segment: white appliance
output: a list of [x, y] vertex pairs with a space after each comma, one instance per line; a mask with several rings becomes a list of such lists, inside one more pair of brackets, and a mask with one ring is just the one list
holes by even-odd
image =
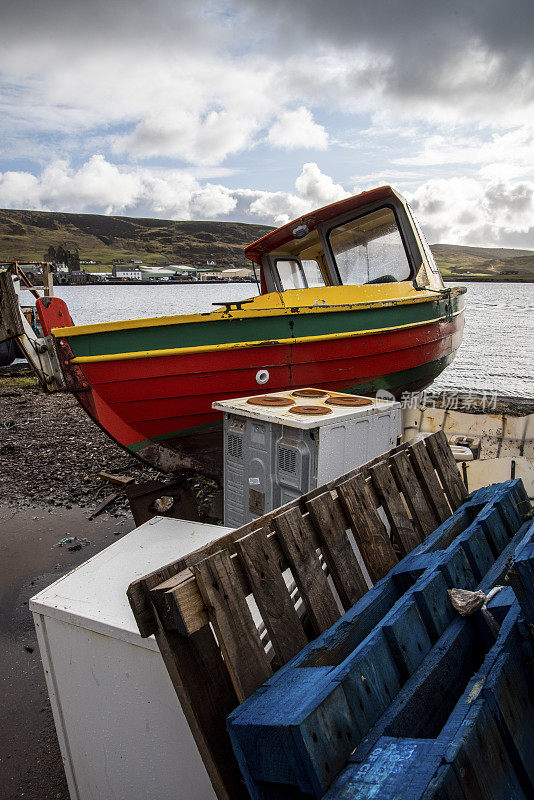
[[399, 402], [368, 398], [332, 391], [307, 388], [215, 402], [213, 408], [224, 412], [224, 524], [236, 528], [339, 476], [396, 446], [402, 440], [401, 408]]
[[161, 800], [215, 800], [215, 794], [154, 638], [141, 639], [126, 594], [128, 585], [134, 580], [229, 532], [223, 527], [180, 520], [156, 517], [125, 536], [33, 597], [30, 601], [62, 756], [72, 800], [135, 800], [152, 797]]

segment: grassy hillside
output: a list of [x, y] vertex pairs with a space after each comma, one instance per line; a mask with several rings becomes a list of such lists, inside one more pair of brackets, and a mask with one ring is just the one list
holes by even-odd
[[497, 281], [507, 280], [514, 281], [534, 281], [534, 251], [499, 248], [484, 248], [438, 244], [431, 247], [444, 279], [486, 280]]
[[[142, 259], [146, 264], [173, 263], [205, 266], [207, 260], [215, 260], [218, 266], [242, 265], [244, 247], [270, 230], [268, 226], [229, 222], [186, 222], [97, 215], [30, 211], [0, 210], [0, 260], [42, 260], [50, 246], [79, 251], [81, 260], [96, 260], [98, 265], [89, 267], [90, 271], [109, 270], [114, 259]], [[445, 279], [480, 280], [534, 281], [534, 251], [497, 248], [487, 248], [437, 244], [432, 249]]]
[[49, 247], [62, 245], [65, 250], [79, 250], [80, 260], [94, 260], [98, 262], [91, 270], [110, 268], [113, 260], [137, 258], [148, 264], [163, 263], [175, 263], [205, 266], [207, 260], [214, 260], [218, 265], [243, 264], [243, 247], [267, 233], [271, 229], [265, 226], [240, 223], [210, 222], [182, 222], [97, 215], [28, 211], [0, 210], [0, 260], [43, 260]]

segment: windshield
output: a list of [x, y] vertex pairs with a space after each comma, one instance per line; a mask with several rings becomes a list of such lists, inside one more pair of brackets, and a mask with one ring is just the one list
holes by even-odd
[[341, 281], [345, 285], [359, 285], [369, 283], [394, 282], [408, 280], [411, 274], [411, 269], [393, 210], [389, 208], [382, 208], [336, 227], [329, 233], [329, 241]]

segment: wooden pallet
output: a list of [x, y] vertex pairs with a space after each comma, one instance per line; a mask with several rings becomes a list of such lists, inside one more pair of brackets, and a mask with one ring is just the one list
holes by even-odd
[[[532, 658], [524, 669], [523, 649], [529, 634], [522, 640], [519, 630], [520, 608], [512, 589], [502, 590], [491, 606], [496, 619], [504, 622], [496, 641], [482, 614], [469, 619], [457, 616], [446, 593], [453, 587], [487, 592], [497, 582], [503, 582], [510, 556], [514, 555], [512, 586], [520, 586], [519, 597], [525, 616], [531, 611], [534, 594], [534, 524], [523, 520], [530, 507], [520, 481], [509, 481], [488, 493], [481, 490], [399, 564], [330, 629], [305, 648], [229, 717], [229, 732], [252, 799], [259, 800], [286, 798], [367, 798], [419, 800], [449, 796], [444, 789], [446, 781], [456, 781], [460, 790], [449, 795], [467, 800], [534, 796], [534, 718], [532, 701], [528, 699]], [[484, 765], [486, 776], [477, 775], [476, 764]], [[472, 790], [482, 784], [496, 793]], [[450, 765], [449, 773], [439, 769], [444, 762]]]
[[443, 432], [438, 432], [415, 444], [401, 445], [388, 453], [222, 537], [199, 550], [132, 583], [127, 593], [142, 637], [155, 634], [166, 665], [219, 799], [247, 797], [224, 725], [228, 714], [317, 636], [330, 627], [379, 580], [463, 504], [468, 495]]

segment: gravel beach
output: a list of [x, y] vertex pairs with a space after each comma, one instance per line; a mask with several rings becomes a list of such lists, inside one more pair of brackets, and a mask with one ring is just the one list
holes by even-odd
[[[120, 448], [93, 423], [70, 394], [57, 393], [46, 395], [35, 384], [30, 374], [3, 378], [0, 371], [0, 500], [14, 508], [21, 509], [36, 502], [42, 502], [52, 507], [68, 507], [74, 505], [96, 507], [103, 497], [110, 494], [114, 487], [97, 476], [100, 470], [118, 474], [125, 474], [140, 482], [160, 477], [159, 473], [141, 463]], [[110, 509], [111, 513], [126, 514], [126, 498], [120, 497]]]

